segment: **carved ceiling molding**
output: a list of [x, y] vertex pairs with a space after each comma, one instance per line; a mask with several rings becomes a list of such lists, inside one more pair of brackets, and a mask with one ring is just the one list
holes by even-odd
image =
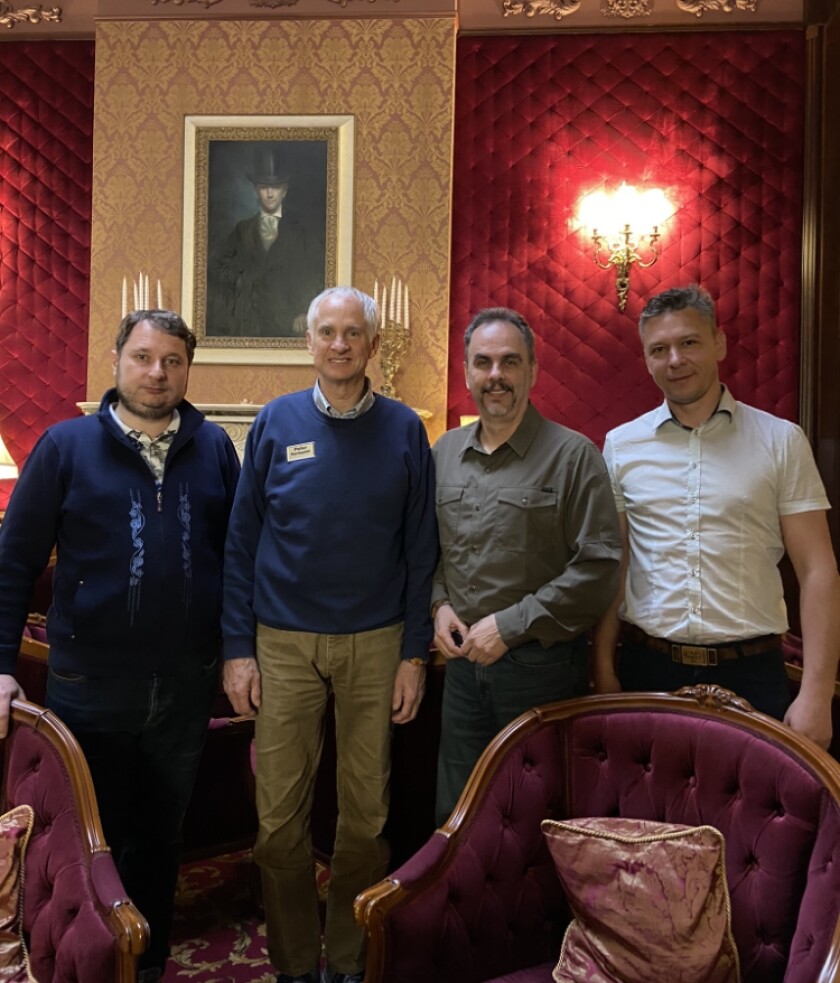
[[198, 4], [205, 10], [209, 9], [222, 1], [223, 0], [152, 0], [152, 4], [155, 6], [162, 4], [167, 4], [172, 3], [173, 6], [183, 6], [185, 2], [189, 4]]
[[45, 10], [40, 4], [16, 10], [14, 4], [7, 2], [0, 2], [0, 26], [11, 29], [18, 23], [38, 24], [43, 23], [60, 23], [62, 19], [62, 10], [58, 6]]
[[[343, 8], [346, 8], [348, 4], [352, 0], [331, 0], [331, 2], [338, 4]], [[375, 0], [366, 0], [367, 3], [371, 4], [377, 1]], [[393, 0], [393, 2], [398, 3], [400, 0]]]
[[250, 6], [257, 8], [277, 9], [284, 7], [290, 7], [297, 4], [299, 0], [250, 0]]
[[751, 12], [757, 12], [760, 0], [723, 0], [676, 0], [676, 5], [680, 10], [694, 15], [699, 18], [708, 12], [714, 12], [731, 13], [736, 10]]
[[601, 10], [602, 14], [607, 17], [621, 17], [627, 19], [635, 17], [647, 17], [651, 16], [653, 9], [653, 0], [604, 0]]
[[538, 15], [548, 14], [558, 21], [578, 11], [582, 0], [503, 0], [502, 7], [505, 16], [512, 16], [523, 15], [527, 17]]

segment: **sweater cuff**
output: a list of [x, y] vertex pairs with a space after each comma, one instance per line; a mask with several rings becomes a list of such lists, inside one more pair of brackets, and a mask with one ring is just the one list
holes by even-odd
[[223, 639], [223, 657], [224, 661], [240, 658], [255, 658], [255, 638], [252, 636], [240, 636], [238, 637], [227, 637]]

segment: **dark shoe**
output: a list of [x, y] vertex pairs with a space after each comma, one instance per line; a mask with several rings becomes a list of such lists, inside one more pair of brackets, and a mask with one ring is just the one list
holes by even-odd
[[325, 983], [363, 983], [364, 979], [364, 970], [351, 974], [346, 974], [328, 970], [325, 976]]
[[162, 973], [161, 970], [155, 967], [143, 969], [138, 971], [137, 979], [138, 983], [158, 983], [162, 977]]
[[282, 973], [279, 973], [276, 978], [276, 983], [320, 983], [320, 973], [318, 969], [313, 972], [294, 976]]

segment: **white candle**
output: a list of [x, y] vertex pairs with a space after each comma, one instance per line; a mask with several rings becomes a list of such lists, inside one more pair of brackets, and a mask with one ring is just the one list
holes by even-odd
[[121, 317], [125, 317], [127, 313], [127, 280], [125, 275], [122, 280], [121, 307]]
[[395, 284], [395, 323], [399, 326], [402, 320], [401, 316], [402, 312], [402, 288], [401, 281], [397, 280]]
[[378, 306], [379, 301], [378, 290], [379, 292], [378, 283], [378, 279], [375, 279], [373, 291], [373, 298]]
[[381, 308], [380, 308], [383, 325], [387, 325], [387, 318], [388, 314], [387, 307], [387, 287], [383, 285], [381, 301]]
[[408, 335], [410, 326], [409, 305], [409, 293], [408, 286], [405, 284], [404, 293], [404, 302], [405, 324], [404, 328], [405, 330], [405, 334]]
[[392, 277], [391, 291], [389, 313], [389, 319], [394, 322], [395, 319], [395, 303], [396, 283], [396, 278]]
[[135, 311], [140, 309], [139, 296], [138, 288], [138, 284], [133, 282], [132, 286], [133, 290], [134, 309]]
[[161, 310], [163, 309], [162, 298], [162, 293], [161, 282], [158, 278], [157, 283], [157, 309]]
[[149, 309], [150, 300], [149, 297], [149, 277], [146, 273], [144, 280], [144, 309]]

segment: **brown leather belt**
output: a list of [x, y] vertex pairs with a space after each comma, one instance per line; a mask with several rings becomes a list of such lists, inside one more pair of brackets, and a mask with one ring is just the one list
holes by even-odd
[[666, 639], [649, 636], [638, 627], [629, 623], [624, 623], [623, 628], [624, 637], [653, 651], [669, 656], [672, 661], [685, 665], [702, 667], [717, 666], [719, 662], [739, 659], [755, 655], [765, 654], [781, 647], [781, 635], [766, 635], [733, 642], [726, 645], [707, 646], [693, 645], [672, 642]]

